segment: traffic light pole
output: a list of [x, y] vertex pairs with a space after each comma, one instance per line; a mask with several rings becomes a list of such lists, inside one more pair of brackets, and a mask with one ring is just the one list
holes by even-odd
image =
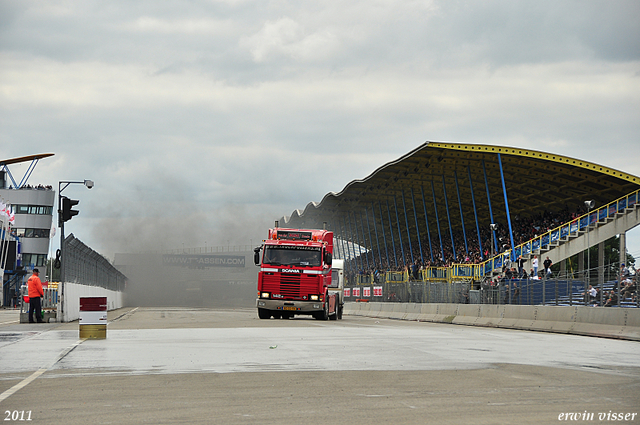
[[82, 181], [59, 181], [58, 200], [58, 223], [60, 230], [60, 246], [59, 250], [60, 272], [60, 290], [59, 294], [60, 304], [60, 321], [64, 321], [65, 303], [65, 280], [66, 276], [65, 269], [64, 240], [65, 240], [64, 231], [64, 222], [72, 217], [70, 216], [65, 220], [63, 216], [63, 197], [61, 194], [63, 190], [67, 188], [71, 184], [84, 184], [87, 188], [91, 189], [94, 184], [92, 180], [86, 180]]
[[64, 318], [64, 312], [65, 300], [64, 295], [65, 278], [64, 257], [63, 253], [64, 249], [64, 222], [62, 219], [62, 212], [60, 191], [59, 189], [58, 204], [59, 208], [58, 212], [60, 233], [59, 262], [60, 260], [60, 321], [62, 322]]

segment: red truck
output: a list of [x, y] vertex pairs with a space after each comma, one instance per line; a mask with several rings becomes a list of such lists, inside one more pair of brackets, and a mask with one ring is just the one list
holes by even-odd
[[[342, 319], [343, 302], [342, 293], [342, 260], [333, 260], [333, 232], [325, 230], [279, 228], [276, 221], [276, 227], [269, 230], [268, 237], [261, 246], [254, 249], [254, 263], [261, 268], [258, 275], [256, 307], [260, 319], [279, 318], [290, 318], [296, 315], [310, 315], [319, 320], [330, 320]], [[332, 264], [338, 267], [332, 268]]]

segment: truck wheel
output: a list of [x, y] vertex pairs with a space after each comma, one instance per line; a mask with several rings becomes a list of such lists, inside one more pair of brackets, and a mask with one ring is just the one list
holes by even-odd
[[320, 315], [321, 320], [323, 320], [325, 321], [329, 319], [329, 305], [328, 301], [325, 301], [325, 306], [321, 314]]
[[338, 308], [337, 317], [337, 319], [342, 320], [343, 312], [343, 307], [341, 304]]
[[271, 316], [271, 314], [269, 310], [258, 308], [258, 317], [261, 319], [269, 319]]
[[313, 313], [313, 317], [317, 320], [327, 320], [329, 319], [328, 308], [328, 302], [325, 302], [325, 306], [323, 310], [322, 311]]
[[337, 320], [338, 318], [338, 311], [336, 310], [333, 315], [331, 315], [329, 316], [329, 320]]

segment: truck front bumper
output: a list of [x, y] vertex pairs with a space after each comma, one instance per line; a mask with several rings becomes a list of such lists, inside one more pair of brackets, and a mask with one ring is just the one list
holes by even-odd
[[256, 307], [262, 309], [273, 311], [288, 312], [296, 314], [312, 313], [315, 312], [322, 311], [324, 306], [322, 301], [289, 301], [259, 298], [256, 301]]

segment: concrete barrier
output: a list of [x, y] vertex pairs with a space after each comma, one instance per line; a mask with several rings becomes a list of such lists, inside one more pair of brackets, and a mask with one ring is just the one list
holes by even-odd
[[433, 318], [437, 312], [437, 306], [434, 304], [421, 304], [420, 307], [419, 311], [420, 311], [417, 318], [418, 321], [433, 321]]
[[526, 306], [504, 305], [456, 304], [380, 303], [345, 303], [345, 314], [371, 317], [433, 322], [539, 331], [614, 338], [640, 341], [640, 309], [630, 308], [608, 308], [577, 306]]
[[481, 305], [477, 304], [464, 304], [459, 306], [458, 313], [451, 323], [457, 324], [468, 325], [475, 325], [480, 317], [480, 313]]
[[[406, 313], [403, 318], [405, 320], [412, 320], [417, 321], [419, 317], [422, 313], [422, 304], [416, 303], [410, 303], [412, 304], [407, 304], [405, 309]], [[397, 303], [396, 311], [401, 311], [404, 304]]]
[[107, 310], [110, 311], [124, 307], [124, 294], [121, 292], [111, 291], [104, 288], [73, 283], [65, 283], [64, 295], [65, 299], [64, 314], [60, 313], [60, 305], [58, 305], [58, 312], [57, 316], [59, 321], [68, 322], [78, 320], [80, 316], [80, 297], [107, 297]]
[[502, 327], [527, 330], [532, 328], [536, 319], [538, 306], [518, 306], [506, 305], [502, 306], [501, 319], [498, 323], [498, 326]]
[[390, 309], [391, 309], [388, 316], [389, 318], [396, 319], [404, 320], [408, 314], [409, 309], [413, 306], [415, 306], [415, 303], [411, 303], [405, 306], [405, 305], [398, 303], [389, 303]]

